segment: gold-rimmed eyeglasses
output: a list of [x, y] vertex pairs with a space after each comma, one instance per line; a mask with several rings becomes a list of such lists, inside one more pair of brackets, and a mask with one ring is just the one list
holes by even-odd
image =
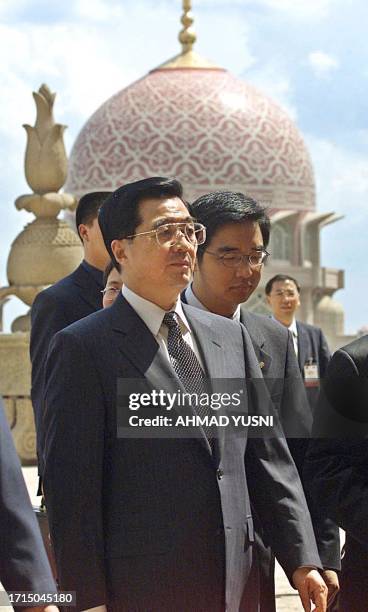
[[141, 236], [155, 235], [158, 246], [174, 246], [183, 235], [189, 243], [193, 245], [200, 245], [204, 243], [206, 239], [206, 228], [202, 224], [194, 222], [180, 222], [178, 223], [169, 223], [160, 225], [156, 228], [146, 232], [142, 232], [127, 236], [126, 239], [130, 239]]
[[212, 256], [216, 257], [223, 265], [229, 268], [235, 268], [239, 267], [242, 263], [246, 263], [252, 268], [256, 269], [266, 262], [270, 254], [266, 250], [262, 250], [256, 251], [250, 255], [237, 253], [225, 253], [221, 255], [217, 253], [211, 252], [209, 250], [205, 250], [205, 252]]

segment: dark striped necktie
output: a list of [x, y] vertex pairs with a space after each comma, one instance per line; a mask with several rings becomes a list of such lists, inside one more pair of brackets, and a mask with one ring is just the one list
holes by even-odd
[[[189, 344], [184, 340], [178, 320], [178, 315], [174, 312], [170, 312], [165, 314], [163, 322], [168, 328], [168, 341], [167, 345], [171, 363], [177, 375], [188, 393], [194, 394], [198, 397], [202, 393], [207, 392], [205, 381], [205, 376], [198, 359]], [[202, 405], [197, 401], [197, 405], [192, 407], [200, 418], [210, 417], [214, 414], [208, 405]], [[212, 451], [213, 451], [214, 433], [214, 428], [206, 425], [203, 429], [209, 442]]]

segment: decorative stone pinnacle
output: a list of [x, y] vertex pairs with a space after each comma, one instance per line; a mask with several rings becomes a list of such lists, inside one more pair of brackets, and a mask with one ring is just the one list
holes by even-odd
[[181, 22], [184, 27], [179, 34], [179, 40], [182, 45], [182, 55], [192, 50], [193, 45], [196, 41], [196, 35], [192, 27], [194, 20], [191, 10], [191, 0], [183, 0], [183, 14], [181, 18]]
[[23, 126], [27, 133], [27, 143], [25, 159], [25, 173], [27, 182], [35, 194], [45, 194], [49, 192], [58, 192], [65, 182], [67, 174], [67, 158], [63, 138], [63, 133], [66, 126], [54, 123], [53, 108], [55, 97], [47, 85], [43, 84], [37, 92], [33, 92], [37, 113], [36, 121], [33, 127], [27, 124]]

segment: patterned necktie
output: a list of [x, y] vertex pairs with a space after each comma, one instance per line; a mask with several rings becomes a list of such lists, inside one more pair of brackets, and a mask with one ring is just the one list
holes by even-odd
[[[198, 396], [202, 393], [206, 392], [205, 378], [204, 373], [198, 360], [193, 350], [184, 339], [177, 318], [177, 314], [173, 311], [165, 314], [163, 322], [168, 328], [168, 350], [171, 363], [175, 371], [187, 392], [196, 394]], [[208, 405], [203, 406], [198, 403], [195, 407], [193, 407], [198, 416], [202, 418], [214, 416]], [[214, 432], [214, 427], [202, 426], [213, 453]]]

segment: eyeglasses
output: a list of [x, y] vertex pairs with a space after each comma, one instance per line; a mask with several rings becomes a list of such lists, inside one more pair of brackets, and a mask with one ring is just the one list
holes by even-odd
[[281, 298], [285, 297], [290, 298], [298, 297], [298, 292], [293, 290], [278, 290], [274, 292], [271, 291], [271, 294], [277, 297], [281, 297]]
[[270, 255], [266, 250], [257, 251], [249, 255], [245, 255], [232, 253], [226, 253], [222, 255], [206, 250], [205, 252], [215, 257], [225, 266], [229, 268], [237, 268], [243, 263], [247, 264], [254, 269], [258, 268], [265, 263]]
[[140, 236], [155, 234], [156, 240], [159, 246], [172, 246], [176, 244], [183, 235], [189, 243], [193, 245], [200, 245], [204, 243], [206, 239], [206, 228], [202, 224], [193, 222], [182, 222], [180, 223], [171, 223], [160, 225], [156, 229], [127, 236], [126, 238], [131, 239]]
[[117, 294], [122, 290], [116, 287], [107, 287], [100, 291], [104, 296], [106, 295], [112, 297], [116, 294]]

